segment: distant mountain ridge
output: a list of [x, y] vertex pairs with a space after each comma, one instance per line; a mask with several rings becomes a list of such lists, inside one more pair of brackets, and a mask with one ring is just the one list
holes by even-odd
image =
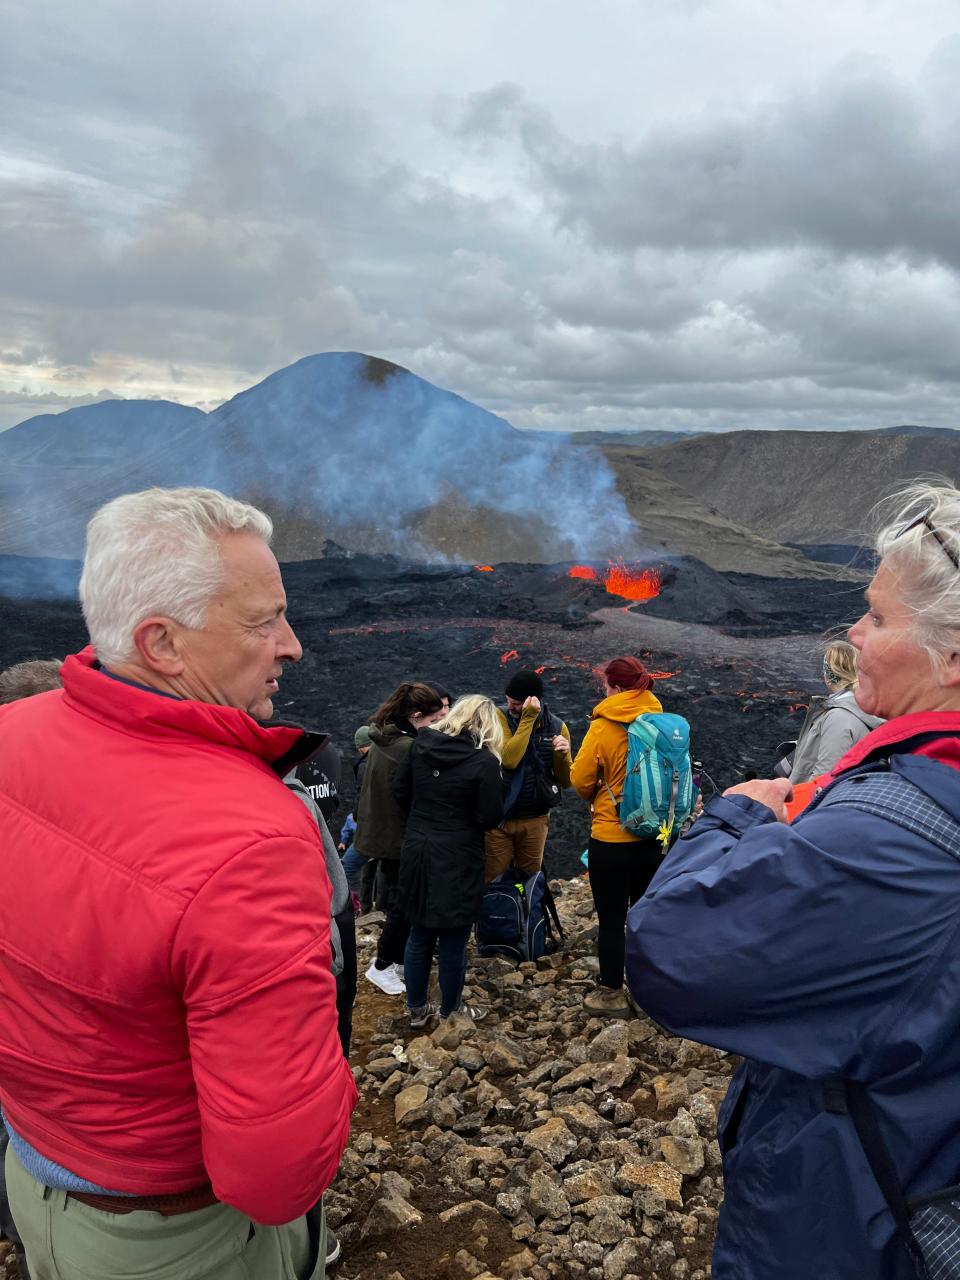
[[361, 353], [328, 353], [303, 358], [208, 413], [167, 401], [109, 401], [34, 417], [0, 434], [0, 553], [75, 558], [81, 555], [84, 527], [94, 509], [115, 495], [154, 485], [211, 485], [262, 504], [275, 519], [277, 555], [285, 561], [318, 557], [327, 538], [356, 551], [393, 552], [419, 559], [495, 563], [691, 555], [715, 568], [780, 577], [828, 577], [845, 571], [808, 558], [792, 544], [860, 543], [865, 512], [890, 480], [924, 471], [956, 471], [960, 434], [918, 427], [863, 433], [754, 432], [712, 433], [587, 433], [591, 437], [518, 431], [503, 419], [390, 363]]

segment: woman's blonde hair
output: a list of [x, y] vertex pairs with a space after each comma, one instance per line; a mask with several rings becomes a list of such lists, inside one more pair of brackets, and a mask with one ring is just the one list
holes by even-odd
[[848, 642], [840, 640], [832, 643], [825, 650], [823, 661], [823, 675], [826, 682], [845, 691], [857, 687], [857, 667], [858, 653], [854, 646]]
[[435, 730], [454, 736], [468, 730], [478, 748], [487, 748], [498, 760], [502, 760], [503, 729], [495, 704], [488, 697], [478, 694], [460, 696], [442, 720], [432, 726]]

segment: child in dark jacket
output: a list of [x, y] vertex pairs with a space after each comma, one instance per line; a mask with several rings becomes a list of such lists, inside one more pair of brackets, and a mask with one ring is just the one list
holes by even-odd
[[434, 952], [438, 953], [438, 975], [441, 994], [440, 1015], [443, 1019], [458, 1011], [479, 1020], [487, 1011], [462, 1005], [468, 938], [481, 906], [484, 866], [484, 833], [502, 820], [502, 784], [500, 764], [502, 729], [493, 702], [479, 694], [461, 697], [443, 720], [419, 734], [394, 780], [394, 791], [400, 805], [410, 810], [401, 852], [399, 885], [400, 899], [411, 926], [403, 962], [411, 1027], [425, 1026], [438, 1011], [428, 1000], [429, 978]]

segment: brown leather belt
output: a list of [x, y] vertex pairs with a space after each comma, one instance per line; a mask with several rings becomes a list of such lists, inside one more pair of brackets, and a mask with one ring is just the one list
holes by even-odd
[[165, 1217], [185, 1214], [218, 1203], [210, 1184], [182, 1192], [152, 1196], [115, 1196], [73, 1191], [68, 1192], [68, 1198], [104, 1212], [122, 1214], [140, 1211], [155, 1212]]

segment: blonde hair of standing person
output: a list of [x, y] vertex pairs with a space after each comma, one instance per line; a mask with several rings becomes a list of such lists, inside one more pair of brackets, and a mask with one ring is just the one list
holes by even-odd
[[857, 679], [857, 652], [853, 645], [846, 641], [837, 641], [830, 644], [825, 651], [823, 661], [823, 677], [826, 684], [840, 692], [856, 688]]
[[444, 718], [436, 723], [432, 728], [454, 737], [465, 731], [469, 732], [477, 747], [489, 750], [500, 761], [502, 757], [503, 731], [495, 704], [484, 695], [475, 694], [460, 697]]

